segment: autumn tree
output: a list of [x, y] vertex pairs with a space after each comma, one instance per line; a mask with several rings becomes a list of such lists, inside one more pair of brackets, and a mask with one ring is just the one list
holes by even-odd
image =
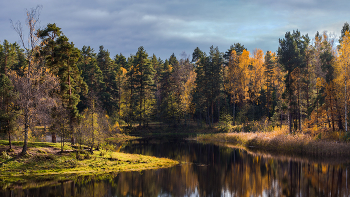
[[339, 61], [338, 63], [342, 74], [339, 76], [342, 78], [344, 89], [344, 111], [345, 131], [348, 132], [347, 125], [347, 113], [348, 115], [347, 102], [348, 97], [347, 82], [349, 77], [350, 53], [350, 36], [349, 31], [346, 30], [343, 37], [342, 36], [342, 41], [339, 48]]
[[[264, 75], [265, 70], [264, 59], [264, 55], [263, 51], [259, 49], [255, 49], [253, 52], [253, 56], [251, 59], [251, 65], [249, 71], [249, 88], [248, 92], [250, 101], [252, 105], [253, 111], [253, 119], [255, 119], [255, 107], [260, 105], [262, 104], [261, 95], [261, 94], [264, 89], [265, 78]], [[259, 108], [259, 111], [263, 111], [263, 108]]]

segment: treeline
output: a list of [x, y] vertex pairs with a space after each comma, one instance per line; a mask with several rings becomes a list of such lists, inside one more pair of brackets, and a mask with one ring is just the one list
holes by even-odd
[[221, 120], [229, 120], [234, 124], [239, 124], [254, 120], [266, 120], [275, 125], [289, 124], [290, 131], [323, 130], [347, 130], [348, 111], [347, 106], [348, 94], [347, 85], [350, 50], [349, 24], [345, 23], [341, 31], [340, 44], [336, 47], [334, 39], [330, 39], [326, 33], [321, 34], [317, 33], [313, 39], [296, 31], [286, 33], [284, 38], [280, 39], [277, 53], [256, 49], [250, 53], [241, 43], [234, 44], [225, 52], [220, 52], [218, 48], [211, 47], [208, 55], [196, 47], [191, 58], [185, 54], [179, 59], [173, 54], [164, 61], [154, 55], [150, 56], [143, 47], [139, 47], [135, 55], [125, 56], [121, 54], [111, 57], [109, 52], [101, 45], [97, 53], [91, 47], [85, 46], [81, 49], [76, 48], [55, 24], [48, 24], [45, 28], [36, 30], [36, 8], [28, 12], [29, 42], [24, 38], [22, 29], [18, 24], [14, 26], [22, 42], [12, 44], [5, 40], [0, 48], [0, 130], [8, 135], [10, 142], [12, 132], [19, 129], [24, 132], [24, 144], [23, 153], [25, 153], [28, 139], [28, 132], [38, 126], [49, 128], [54, 142], [57, 134], [63, 139], [70, 139], [73, 144], [76, 140], [93, 146], [100, 143], [101, 136], [116, 132], [119, 124], [132, 126], [137, 123], [139, 127], [147, 127], [150, 122], [154, 121], [166, 123], [175, 127], [181, 124], [187, 125], [189, 121], [196, 122], [199, 126], [206, 124], [210, 126]]

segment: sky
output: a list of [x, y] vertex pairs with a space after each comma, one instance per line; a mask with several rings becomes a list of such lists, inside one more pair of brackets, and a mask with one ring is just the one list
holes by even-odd
[[[102, 44], [110, 53], [111, 57], [121, 53], [127, 57], [137, 52], [138, 47], [143, 46], [150, 57], [154, 54], [164, 60], [169, 58], [173, 52], [177, 58], [182, 58], [184, 51], [187, 55], [191, 55], [197, 46], [204, 52], [209, 52], [210, 46], [218, 47], [221, 52], [225, 52], [235, 43], [242, 43], [250, 52], [257, 48], [265, 51], [277, 51], [279, 44], [279, 38], [283, 38], [287, 31], [299, 30], [303, 35], [308, 34], [312, 39], [317, 31], [322, 32], [326, 31], [337, 39], [345, 22], [350, 22], [350, 1], [346, 0], [254, 0], [172, 0], [58, 0], [0, 0], [0, 43], [5, 39], [12, 43], [20, 41], [10, 22], [20, 21], [24, 26], [26, 17], [26, 11], [38, 5], [42, 6], [40, 13], [40, 27], [44, 28], [49, 23], [55, 23], [76, 47], [81, 49], [84, 45], [94, 47], [96, 54]], [[22, 27], [25, 33], [26, 28]]]

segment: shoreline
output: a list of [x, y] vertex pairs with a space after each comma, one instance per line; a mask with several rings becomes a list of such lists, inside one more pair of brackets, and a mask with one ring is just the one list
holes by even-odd
[[198, 135], [194, 139], [200, 142], [209, 143], [219, 143], [242, 148], [251, 151], [261, 151], [265, 153], [277, 155], [283, 155], [304, 157], [323, 158], [331, 158], [350, 157], [350, 143], [341, 142], [326, 140], [317, 140], [307, 135], [301, 134], [289, 134], [282, 132], [266, 132], [244, 133], [223, 133]]
[[[18, 151], [21, 147], [17, 145], [13, 145], [14, 152], [4, 152], [4, 142], [3, 139], [0, 143], [0, 185], [3, 189], [12, 187], [12, 185], [26, 185], [33, 181], [55, 182], [56, 181], [67, 181], [81, 176], [92, 175], [99, 175], [131, 171], [141, 171], [151, 169], [157, 169], [170, 167], [178, 164], [180, 162], [166, 158], [157, 158], [157, 157], [123, 153], [101, 149], [98, 151], [94, 150], [92, 155], [89, 151], [75, 149], [71, 146], [67, 144], [66, 150], [60, 154], [59, 143], [55, 143], [31, 142], [29, 148], [28, 155], [24, 156], [19, 156]], [[14, 144], [19, 144], [18, 142]]]

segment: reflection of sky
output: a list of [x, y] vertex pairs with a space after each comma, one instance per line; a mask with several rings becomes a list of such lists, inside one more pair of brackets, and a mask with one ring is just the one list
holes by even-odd
[[138, 47], [142, 45], [150, 55], [155, 54], [163, 59], [168, 58], [173, 52], [178, 58], [183, 50], [190, 55], [196, 46], [204, 51], [208, 51], [211, 45], [218, 46], [221, 51], [226, 51], [232, 44], [240, 42], [251, 51], [256, 48], [260, 48], [264, 50], [276, 51], [278, 47], [278, 39], [284, 36], [285, 32], [299, 29], [303, 35], [307, 33], [313, 38], [316, 31], [322, 32], [326, 30], [339, 36], [342, 26], [350, 15], [348, 9], [350, 2], [345, 0], [332, 1], [318, 0], [292, 0], [288, 1], [266, 0], [239, 0], [229, 1], [225, 0], [213, 1], [206, 0], [202, 1], [196, 0], [181, 1], [141, 0], [84, 0], [72, 1], [64, 0], [60, 1], [46, 0], [16, 0], [12, 1], [2, 1], [0, 8], [0, 40], [6, 39], [12, 42], [18, 41], [18, 37], [10, 26], [9, 18], [14, 21], [21, 20], [24, 24], [25, 16], [25, 9], [39, 5], [43, 5], [40, 20], [43, 27], [48, 23], [56, 23], [64, 33], [79, 49], [84, 45], [89, 45], [97, 51], [100, 44], [110, 51], [112, 56], [122, 52], [125, 56], [136, 53]]

